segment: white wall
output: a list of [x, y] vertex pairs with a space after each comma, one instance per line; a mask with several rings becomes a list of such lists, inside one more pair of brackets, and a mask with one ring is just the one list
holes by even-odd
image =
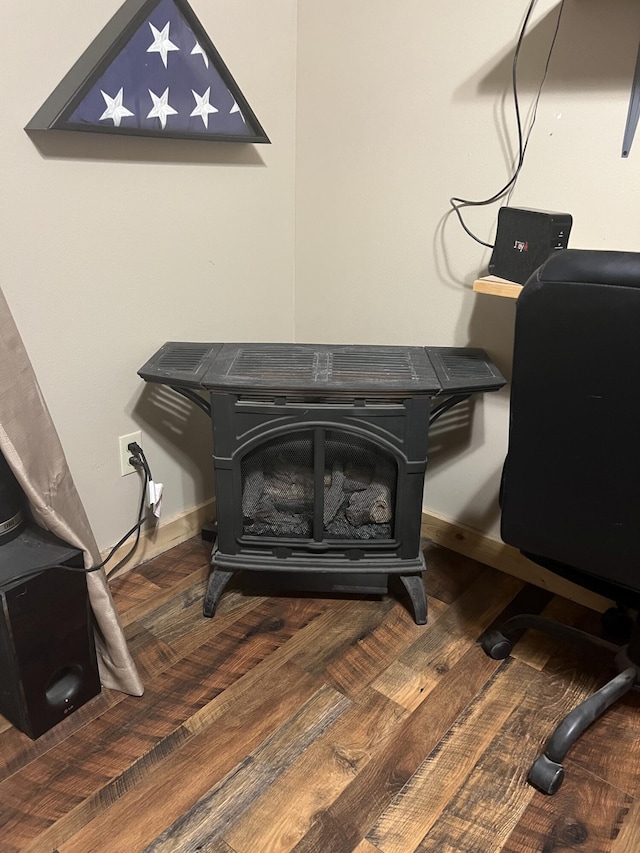
[[[141, 428], [154, 475], [166, 485], [165, 519], [192, 507], [211, 495], [208, 424], [199, 411], [145, 387], [135, 372], [164, 340], [275, 340], [484, 346], [508, 375], [515, 305], [511, 301], [472, 294], [472, 281], [486, 269], [489, 252], [467, 238], [449, 213], [448, 198], [457, 193], [474, 199], [492, 194], [507, 178], [515, 137], [509, 92], [511, 56], [527, 0], [437, 2], [373, 0], [192, 0], [193, 6], [270, 137], [271, 146], [221, 145], [51, 134], [37, 144], [21, 130], [121, 2], [36, 1], [14, 5], [0, 56], [0, 186], [0, 281], [32, 359], [101, 548], [113, 544], [132, 523], [138, 500], [138, 478], [120, 478], [116, 436]], [[640, 6], [633, 0], [567, 0], [562, 25], [513, 204], [570, 211], [575, 218], [571, 246], [638, 249], [640, 138], [628, 160], [620, 152], [637, 47]], [[497, 530], [497, 483], [506, 445], [508, 394], [489, 395], [434, 432], [425, 507], [488, 532]], [[524, 113], [540, 80], [557, 10], [556, 0], [539, 0], [523, 47], [520, 78]], [[467, 220], [483, 239], [492, 239], [496, 207], [469, 211]]]
[[[450, 212], [448, 200], [453, 194], [476, 200], [490, 196], [507, 181], [516, 140], [510, 89], [513, 50], [528, 3], [510, 0], [441, 2], [370, 0], [301, 0], [299, 6], [297, 168], [296, 339], [309, 342], [320, 335], [333, 342], [484, 346], [505, 374], [509, 373], [515, 305], [511, 300], [473, 294], [472, 280], [485, 272], [490, 253], [465, 235]], [[638, 44], [640, 8], [633, 0], [566, 0], [561, 26], [522, 172], [511, 201], [512, 205], [570, 212], [574, 218], [571, 247], [640, 250], [638, 161], [640, 138], [629, 159], [621, 159], [621, 146]], [[464, 410], [434, 430], [425, 498], [426, 509], [485, 531], [498, 531], [497, 488], [507, 440], [508, 391], [476, 402], [470, 417]], [[557, 0], [541, 0], [535, 7], [519, 62], [519, 89], [525, 119], [541, 78], [559, 7]], [[468, 223], [482, 239], [491, 243], [498, 206], [467, 210]]]
[[135, 520], [139, 496], [139, 476], [120, 477], [117, 437], [141, 428], [154, 477], [165, 484], [164, 516], [168, 518], [211, 497], [210, 434], [206, 417], [178, 399], [150, 393], [135, 372], [165, 340], [293, 339], [293, 323], [296, 0], [273, 0], [268, 4], [239, 0], [192, 3], [197, 14], [274, 144], [260, 146], [101, 137], [85, 134], [49, 134], [35, 143], [22, 128], [119, 6], [122, 0], [35, 2], [13, 5], [0, 56], [1, 236], [0, 283], [25, 342], [101, 548], [114, 544]]

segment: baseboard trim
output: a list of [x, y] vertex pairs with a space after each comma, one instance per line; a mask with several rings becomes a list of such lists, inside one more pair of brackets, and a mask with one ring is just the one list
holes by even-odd
[[[203, 526], [215, 517], [215, 499], [211, 499], [203, 503], [156, 525], [151, 529], [142, 532], [136, 550], [129, 561], [116, 575], [117, 578], [139, 565], [150, 560], [201, 532]], [[109, 552], [107, 549], [101, 556], [103, 560]], [[117, 564], [117, 555], [113, 559], [113, 564]], [[126, 554], [126, 544], [122, 550]]]
[[429, 512], [423, 512], [421, 528], [421, 533], [424, 538], [444, 547], [566, 598], [601, 612], [607, 609], [612, 604], [608, 599], [584, 589], [527, 560], [517, 549], [472, 528]]

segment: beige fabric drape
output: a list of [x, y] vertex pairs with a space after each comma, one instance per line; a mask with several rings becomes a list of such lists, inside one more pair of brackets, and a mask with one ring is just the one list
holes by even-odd
[[[71, 545], [83, 551], [85, 567], [89, 568], [100, 563], [99, 552], [83, 506], [70, 473], [63, 450], [27, 353], [4, 296], [0, 290], [0, 448], [25, 494], [36, 522]], [[135, 695], [143, 694], [143, 686], [126, 644], [120, 620], [114, 605], [103, 569], [87, 574], [89, 597], [96, 621], [96, 643], [101, 681], [104, 686]]]

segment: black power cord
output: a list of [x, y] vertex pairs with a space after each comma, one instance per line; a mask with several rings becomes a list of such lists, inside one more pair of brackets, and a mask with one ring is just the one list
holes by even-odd
[[139, 508], [137, 522], [111, 550], [101, 565], [102, 568], [113, 556], [122, 545], [135, 533], [135, 540], [129, 552], [111, 569], [106, 574], [107, 578], [111, 577], [128, 561], [135, 551], [139, 542], [142, 525], [151, 517], [151, 513], [144, 515], [148, 484], [153, 481], [149, 465], [142, 449], [135, 441], [128, 445], [128, 450], [133, 454], [129, 459], [129, 463], [143, 472], [143, 483]]
[[103, 569], [116, 553], [135, 532], [136, 537], [132, 547], [126, 555], [111, 569], [106, 574], [107, 579], [112, 577], [131, 557], [138, 545], [142, 526], [151, 517], [153, 513], [144, 513], [148, 484], [153, 481], [150, 468], [141, 447], [134, 442], [128, 445], [128, 450], [132, 455], [129, 459], [129, 463], [134, 467], [142, 471], [144, 479], [137, 521], [135, 525], [113, 546], [106, 557], [98, 564], [89, 568], [60, 564], [45, 566], [11, 578], [12, 582], [26, 579], [50, 569], [61, 569], [88, 574]]
[[561, 0], [557, 21], [548, 53], [543, 76], [538, 89], [534, 103], [531, 121], [525, 139], [523, 133], [517, 85], [517, 67], [522, 43], [536, 0], [531, 0], [522, 25], [514, 53], [512, 65], [512, 87], [518, 136], [518, 157], [516, 167], [509, 181], [499, 190], [490, 197], [480, 200], [471, 200], [453, 196], [449, 201], [464, 231], [477, 242], [485, 247], [493, 249], [494, 245], [479, 238], [468, 228], [463, 219], [460, 208], [471, 206], [483, 206], [491, 204], [512, 193], [524, 162], [524, 158], [531, 133], [536, 121], [538, 104], [547, 75], [563, 12], [565, 0]]

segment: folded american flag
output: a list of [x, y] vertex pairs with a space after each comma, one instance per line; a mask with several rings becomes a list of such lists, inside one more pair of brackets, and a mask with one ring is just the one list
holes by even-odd
[[[94, 69], [48, 127], [78, 129], [188, 137], [233, 138], [262, 141], [268, 140], [235, 82], [186, 0], [128, 0], [120, 11], [124, 18], [131, 9], [127, 25], [105, 54], [95, 58], [91, 47], [76, 66], [94, 62]], [[39, 116], [53, 109], [57, 89], [32, 122], [31, 127], [36, 129]], [[101, 36], [113, 30], [116, 15]], [[78, 72], [75, 66], [67, 77], [72, 78]], [[66, 77], [58, 89], [64, 92]]]

